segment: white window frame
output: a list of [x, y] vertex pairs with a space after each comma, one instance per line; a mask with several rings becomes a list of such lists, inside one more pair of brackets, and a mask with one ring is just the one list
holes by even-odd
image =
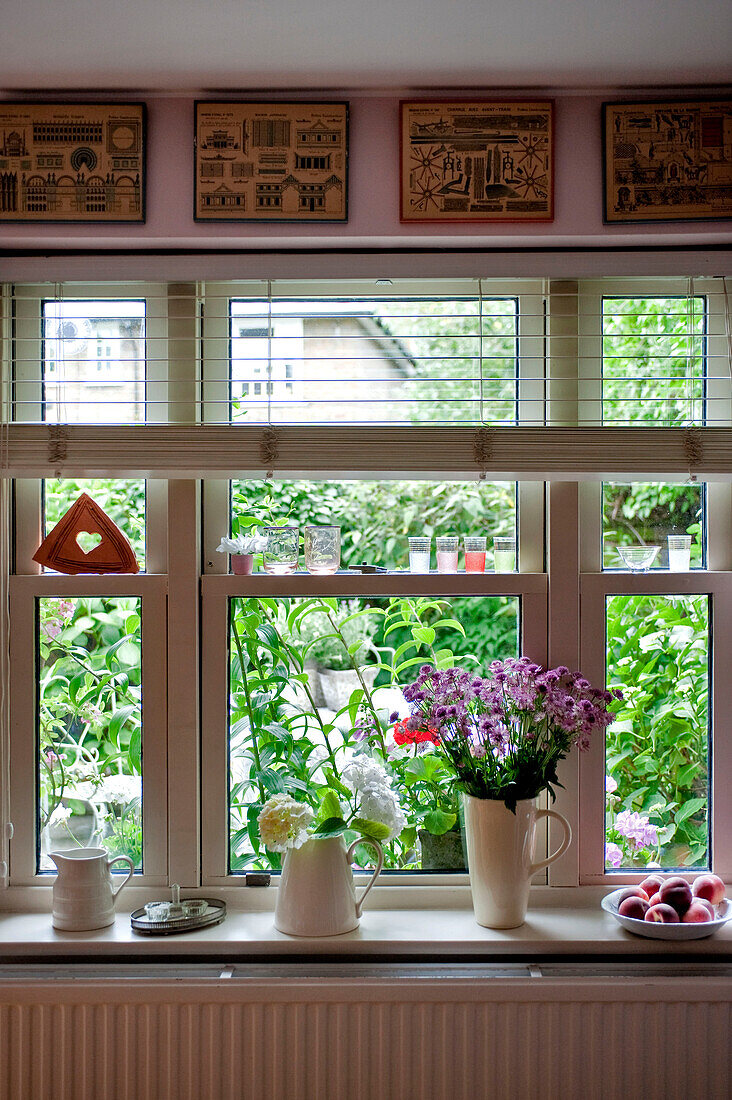
[[[147, 754], [165, 778], [154, 789], [168, 808], [168, 835], [146, 826], [144, 883], [167, 879], [191, 887], [210, 883], [239, 890], [242, 876], [226, 876], [228, 795], [226, 748], [228, 669], [228, 596], [265, 592], [245, 579], [227, 576], [225, 556], [209, 554], [228, 524], [228, 482], [203, 462], [205, 505], [201, 519], [201, 483], [190, 473], [158, 485], [161, 507], [148, 508], [148, 574], [131, 578], [62, 578], [42, 576], [30, 559], [40, 540], [40, 483], [26, 477], [16, 480], [16, 576], [11, 577], [14, 632], [37, 595], [119, 590], [143, 596], [143, 639], [143, 707], [155, 696], [152, 715], [145, 713], [146, 738], [167, 712], [167, 731]], [[556, 475], [547, 486], [546, 567], [544, 561], [544, 488], [518, 467], [520, 572], [509, 577], [481, 577], [475, 595], [522, 595], [524, 647], [545, 664], [581, 667], [594, 683], [604, 678], [604, 599], [607, 592], [643, 591], [642, 578], [600, 572], [599, 475]], [[728, 794], [732, 765], [732, 738], [719, 736], [730, 710], [726, 656], [732, 648], [732, 467], [724, 467], [709, 482], [708, 572], [696, 572], [670, 584], [668, 574], [652, 575], [653, 591], [711, 592], [713, 624], [712, 714], [715, 728], [712, 786], [714, 870], [732, 879], [732, 802]], [[223, 301], [222, 284], [168, 283], [164, 338], [169, 339], [170, 421], [185, 424], [198, 419], [202, 395], [204, 411], [229, 398], [200, 376], [200, 359], [218, 358], [215, 341], [223, 339], [228, 317], [207, 306], [206, 287], [214, 285], [214, 302]], [[592, 362], [585, 308], [606, 286], [605, 280], [538, 282], [537, 298], [551, 303], [547, 320], [549, 419], [555, 425], [579, 423], [581, 407], [596, 401], [587, 372]], [[637, 880], [635, 873], [604, 875], [597, 862], [602, 840], [598, 803], [604, 807], [603, 769], [598, 739], [582, 760], [576, 752], [563, 764], [557, 808], [569, 818], [577, 841], [549, 870], [549, 885], [610, 884]], [[12, 765], [18, 820], [12, 847], [11, 883], [20, 887], [40, 879], [28, 873], [35, 847], [30, 831], [29, 750], [27, 698], [36, 695], [25, 677], [14, 684]], [[544, 383], [528, 366], [520, 379], [520, 402], [525, 399], [522, 421], [542, 431]], [[717, 283], [708, 339], [717, 356], [726, 352], [724, 311]], [[651, 285], [686, 293], [687, 280], [627, 279], [628, 293], [652, 294]], [[580, 307], [570, 322], [551, 312], [552, 292], [577, 294]], [[28, 627], [18, 626], [13, 659], [29, 663]], [[423, 582], [407, 581], [404, 593], [420, 594], [422, 582], [444, 595], [443, 582], [430, 577]], [[408, 891], [398, 895], [400, 904], [420, 904], [413, 888], [421, 879], [410, 875]], [[257, 578], [282, 587], [277, 594], [297, 594], [288, 578]], [[536, 328], [527, 335], [543, 348], [544, 328], [535, 309]], [[316, 584], [329, 594], [338, 593], [338, 579], [320, 578]], [[475, 468], [457, 463], [456, 477], [476, 477]], [[104, 470], [105, 476], [136, 476], [133, 456], [129, 472]], [[199, 304], [204, 303], [204, 330], [199, 352]], [[15, 324], [32, 324], [34, 315], [31, 305]], [[198, 719], [199, 656], [201, 660], [201, 737]], [[42, 291], [36, 313], [40, 334], [40, 299], [49, 295], [48, 285], [36, 284]], [[444, 294], [451, 281], [435, 277], [435, 288]], [[566, 378], [566, 364], [574, 359], [577, 379]], [[307, 476], [308, 471], [281, 470], [277, 476]], [[489, 470], [488, 477], [506, 480], [505, 470]], [[119, 289], [143, 297], [139, 284]], [[607, 292], [620, 295], [620, 282], [614, 279]], [[506, 293], [516, 294], [516, 284], [503, 279]], [[694, 280], [693, 293], [704, 293], [703, 280]], [[719, 398], [732, 403], [722, 380]], [[678, 465], [668, 470], [668, 480], [679, 478]], [[427, 468], [419, 476], [447, 476]], [[85, 476], [79, 468], [67, 469], [68, 476]], [[161, 284], [150, 284], [162, 303]], [[530, 441], [539, 454], [541, 434]], [[451, 875], [444, 888], [460, 886]], [[304, 594], [317, 593], [311, 579]], [[163, 465], [145, 471], [164, 475]], [[297, 257], [291, 267], [309, 266]], [[636, 480], [652, 480], [640, 470]], [[352, 582], [341, 593], [354, 594]], [[22, 681], [26, 697], [17, 699]], [[380, 271], [391, 262], [382, 256]]]

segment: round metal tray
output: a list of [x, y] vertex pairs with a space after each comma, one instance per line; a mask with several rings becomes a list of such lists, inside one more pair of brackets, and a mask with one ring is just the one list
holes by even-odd
[[197, 916], [176, 918], [159, 921], [152, 920], [147, 916], [144, 906], [132, 912], [130, 920], [132, 929], [137, 932], [144, 935], [171, 935], [194, 931], [219, 924], [223, 921], [226, 915], [226, 903], [220, 899], [206, 898], [207, 908], [203, 914]]

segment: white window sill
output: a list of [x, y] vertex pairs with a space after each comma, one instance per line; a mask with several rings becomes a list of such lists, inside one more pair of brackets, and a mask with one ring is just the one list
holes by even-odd
[[477, 957], [614, 956], [682, 956], [732, 958], [732, 921], [709, 938], [677, 943], [632, 936], [598, 906], [605, 889], [574, 891], [540, 889], [532, 900], [524, 926], [510, 930], [490, 930], [477, 925], [472, 910], [464, 907], [407, 909], [367, 907], [357, 930], [340, 936], [313, 939], [289, 937], [274, 930], [272, 910], [242, 911], [229, 899], [227, 916], [222, 924], [199, 932], [160, 937], [142, 936], [132, 932], [129, 919], [130, 905], [121, 899], [114, 926], [90, 932], [61, 932], [52, 928], [50, 912], [0, 911], [0, 959], [52, 957], [121, 957], [168, 956], [271, 957], [314, 956]]

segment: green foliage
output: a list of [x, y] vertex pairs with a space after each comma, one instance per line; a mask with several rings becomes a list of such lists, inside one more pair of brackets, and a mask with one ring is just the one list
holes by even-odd
[[[392, 738], [393, 719], [381, 708], [378, 689], [370, 691], [362, 674], [365, 645], [350, 641], [345, 632], [353, 623], [368, 636], [372, 618], [380, 623], [379, 680], [389, 689], [410, 681], [421, 663], [444, 667], [468, 658], [461, 624], [452, 617], [447, 600], [393, 598], [373, 607], [354, 600], [348, 603], [346, 615], [336, 599], [236, 599], [231, 601], [230, 724], [230, 856], [232, 868], [279, 866], [279, 857], [263, 850], [255, 821], [264, 802], [275, 792], [285, 792], [317, 809], [317, 835], [335, 835], [346, 830], [347, 839], [354, 839], [358, 832], [382, 840], [386, 835], [380, 823], [354, 818], [354, 795], [340, 779], [341, 769], [355, 751], [365, 747], [389, 769], [407, 819], [406, 829], [386, 846], [386, 866], [405, 867], [415, 863], [414, 845], [418, 826], [439, 834], [452, 827], [457, 819], [456, 793], [440, 759], [411, 744], [399, 747]], [[357, 685], [345, 707], [334, 716], [317, 707], [304, 663], [309, 653], [301, 641], [301, 629], [309, 622], [323, 629], [329, 645], [336, 643], [355, 674]], [[448, 634], [461, 640], [458, 656], [442, 643]], [[355, 859], [370, 859], [370, 852], [358, 846]], [[319, 641], [313, 630], [309, 651], [316, 651]]]
[[604, 298], [603, 304], [603, 419], [605, 423], [651, 423], [669, 426], [703, 422], [704, 300], [700, 298], [654, 298]]
[[71, 810], [71, 816], [65, 818], [65, 830], [74, 838], [74, 817], [92, 807], [96, 816], [102, 810], [94, 840], [116, 853], [128, 854], [141, 865], [141, 813], [139, 796], [141, 769], [141, 647], [139, 601], [136, 597], [62, 599], [46, 597], [39, 599], [39, 645], [40, 823], [43, 830], [56, 817]]
[[637, 862], [658, 861], [664, 867], [700, 867], [708, 865], [709, 701], [709, 609], [707, 596], [612, 596], [607, 600], [608, 682], [623, 691], [624, 700], [616, 721], [606, 733], [606, 769], [619, 786], [613, 797], [613, 818], [621, 809], [640, 812], [659, 828], [659, 850], [639, 855]]

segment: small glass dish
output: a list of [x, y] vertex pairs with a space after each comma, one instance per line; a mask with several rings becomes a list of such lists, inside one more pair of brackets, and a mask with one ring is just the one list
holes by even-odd
[[648, 545], [646, 546], [621, 546], [617, 547], [617, 552], [626, 568], [635, 572], [646, 572], [654, 562], [660, 550], [660, 545]]

